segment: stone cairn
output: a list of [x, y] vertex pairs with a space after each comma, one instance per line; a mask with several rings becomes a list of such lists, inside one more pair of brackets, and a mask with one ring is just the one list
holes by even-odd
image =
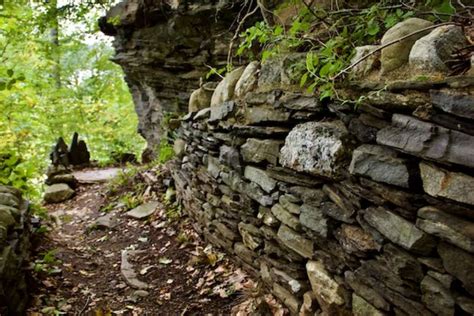
[[[293, 314], [312, 315], [320, 309], [325, 315], [453, 315], [474, 314], [474, 78], [467, 76], [448, 77], [445, 62], [453, 50], [467, 43], [460, 27], [443, 26], [407, 38], [372, 55], [352, 69], [353, 77], [338, 93], [342, 96], [364, 99], [357, 108], [340, 102], [321, 103], [318, 97], [300, 91], [289, 66], [295, 61], [304, 62], [304, 54], [292, 54], [239, 68], [228, 74], [210, 94], [206, 86], [193, 93], [190, 102], [191, 112], [184, 117], [174, 146], [177, 157], [173, 174], [178, 197], [189, 215], [196, 220], [194, 225], [209, 241], [225, 250], [248, 271], [261, 279], [269, 290], [285, 304]], [[408, 19], [386, 32], [382, 44], [428, 26], [432, 23], [418, 19]], [[357, 48], [356, 60], [377, 47]]]
[[20, 191], [12, 187], [0, 185], [0, 315], [24, 315], [28, 300], [26, 275], [24, 269], [28, 263], [30, 244], [29, 211], [29, 203], [23, 199]]
[[78, 139], [78, 134], [75, 132], [69, 149], [62, 137], [59, 138], [50, 155], [51, 163], [47, 170], [47, 175], [46, 186], [44, 197], [45, 202], [50, 203], [58, 203], [69, 199], [74, 195], [77, 184], [77, 181], [72, 173], [71, 166], [87, 166], [90, 162], [90, 154], [84, 141]]

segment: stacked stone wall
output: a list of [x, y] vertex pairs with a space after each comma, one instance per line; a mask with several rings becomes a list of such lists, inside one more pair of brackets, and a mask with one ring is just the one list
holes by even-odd
[[311, 315], [319, 310], [328, 315], [461, 315], [474, 314], [474, 103], [472, 77], [455, 77], [437, 80], [394, 81], [383, 85], [376, 82], [353, 82], [340, 89], [339, 94], [363, 101], [356, 105], [339, 101], [322, 103], [317, 96], [307, 94], [292, 85], [287, 60], [296, 58], [294, 54], [261, 64], [255, 62], [230, 74], [216, 87], [208, 108], [187, 114], [183, 119], [175, 146], [178, 156], [173, 174], [179, 198], [188, 214], [195, 219], [195, 226], [209, 241], [223, 249], [250, 272], [259, 277], [269, 290], [283, 302], [293, 314]]
[[27, 290], [27, 283], [25, 269], [28, 263], [30, 244], [30, 231], [28, 221], [28, 213], [29, 211], [28, 202], [23, 199], [20, 192], [14, 188], [0, 185], [0, 315], [23, 315], [25, 310], [28, 299]]

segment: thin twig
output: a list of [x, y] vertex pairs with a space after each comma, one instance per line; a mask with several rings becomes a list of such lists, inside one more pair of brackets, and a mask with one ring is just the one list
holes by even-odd
[[85, 304], [78, 314], [78, 316], [82, 315], [85, 311], [88, 305], [89, 305], [90, 297], [91, 296], [88, 296]]
[[311, 6], [312, 6], [314, 1], [313, 1], [309, 4], [305, 2], [307, 1], [302, 1], [305, 6], [310, 13], [317, 19], [322, 22], [327, 26], [329, 26], [330, 25], [328, 21], [327, 22], [326, 17], [322, 17], [318, 16]]
[[205, 64], [203, 65], [205, 66], [214, 72], [214, 74], [218, 75], [221, 79], [225, 79], [224, 78], [221, 74], [219, 74], [215, 68], [209, 65]]
[[[349, 14], [354, 13], [362, 13], [365, 11], [369, 10], [369, 8], [361, 8], [357, 9], [344, 9], [333, 11], [328, 12], [327, 14], [330, 15]], [[377, 9], [382, 10], [389, 10], [403, 7], [402, 3], [398, 5], [388, 6], [380, 7]]]
[[259, 7], [263, 18], [266, 24], [270, 26], [274, 26], [274, 22], [272, 17], [276, 15], [272, 12], [273, 11], [267, 9], [263, 0], [257, 0], [257, 4]]
[[400, 42], [403, 40], [408, 38], [412, 36], [441, 26], [452, 25], [459, 25], [459, 23], [451, 22], [444, 22], [446, 23], [442, 23], [434, 25], [415, 31], [399, 38], [391, 41], [381, 46], [360, 58], [352, 64], [341, 71], [333, 77], [332, 76], [331, 80], [334, 80], [344, 73], [353, 68], [360, 63], [377, 52], [387, 47]]
[[259, 8], [258, 4], [252, 11], [247, 13], [242, 19], [239, 23], [234, 35], [229, 45], [227, 60], [227, 64], [230, 65], [232, 61], [232, 54], [233, 46], [235, 41], [238, 37], [240, 33], [240, 31], [246, 20], [247, 19], [251, 16], [256, 13]]
[[6, 52], [7, 49], [10, 44], [10, 42], [8, 39], [6, 43], [2, 49], [1, 53], [0, 54], [0, 59], [1, 57], [3, 61], [3, 57]]

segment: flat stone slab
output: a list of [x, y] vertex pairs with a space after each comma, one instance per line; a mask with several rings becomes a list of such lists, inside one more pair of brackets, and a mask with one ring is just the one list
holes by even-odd
[[59, 203], [65, 201], [69, 199], [73, 196], [75, 192], [66, 184], [62, 183], [58, 184], [54, 184], [46, 187], [44, 195], [44, 201], [48, 203]]
[[149, 202], [141, 205], [127, 212], [126, 215], [133, 218], [138, 219], [144, 219], [152, 215], [156, 210], [159, 204], [158, 202], [154, 201], [153, 202]]
[[99, 217], [95, 220], [94, 225], [98, 228], [102, 228], [111, 229], [117, 226], [118, 224], [117, 219], [113, 216], [115, 215], [110, 213], [103, 216]]
[[109, 168], [97, 170], [91, 170], [79, 171], [73, 172], [74, 177], [77, 179], [79, 183], [87, 184], [108, 182], [117, 176], [123, 169], [119, 168], [112, 167], [114, 168]]
[[420, 163], [420, 170], [425, 192], [434, 197], [444, 197], [459, 202], [474, 205], [474, 196], [472, 193], [474, 190], [474, 177], [462, 173], [449, 171], [445, 169], [439, 168], [433, 165], [424, 163]]
[[141, 281], [137, 278], [137, 274], [134, 269], [133, 266], [129, 263], [128, 259], [129, 255], [132, 255], [138, 252], [123, 250], [121, 254], [121, 268], [120, 266], [121, 273], [124, 279], [128, 285], [134, 288], [143, 290], [149, 288], [149, 285], [146, 283]]
[[351, 163], [349, 169], [350, 173], [369, 177], [370, 178], [375, 181], [382, 182], [408, 188], [410, 175], [405, 160], [396, 157], [396, 152], [386, 147], [365, 144], [354, 150]]
[[444, 212], [433, 207], [424, 207], [418, 211], [417, 227], [426, 232], [436, 236], [469, 252], [474, 253], [474, 224], [472, 222]]
[[474, 142], [474, 136], [444, 128], [438, 125], [422, 121], [409, 116], [398, 114], [394, 114], [392, 118], [392, 125], [381, 130], [377, 134], [377, 143], [397, 149], [403, 152], [423, 158], [432, 159], [437, 161], [453, 163], [469, 167], [474, 167], [474, 148], [472, 145]]
[[425, 255], [429, 254], [436, 244], [433, 237], [425, 233], [416, 227], [412, 223], [382, 207], [375, 208], [371, 207], [360, 212], [369, 225], [373, 227], [388, 239], [394, 243], [408, 250]]

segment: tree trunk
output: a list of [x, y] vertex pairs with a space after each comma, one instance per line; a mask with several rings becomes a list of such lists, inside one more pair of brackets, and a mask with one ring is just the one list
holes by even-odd
[[57, 88], [61, 88], [61, 71], [60, 58], [59, 35], [59, 18], [57, 4], [57, 0], [50, 0], [49, 15], [50, 19], [50, 30], [51, 52], [51, 58], [54, 63], [53, 70], [53, 75], [55, 83]]

